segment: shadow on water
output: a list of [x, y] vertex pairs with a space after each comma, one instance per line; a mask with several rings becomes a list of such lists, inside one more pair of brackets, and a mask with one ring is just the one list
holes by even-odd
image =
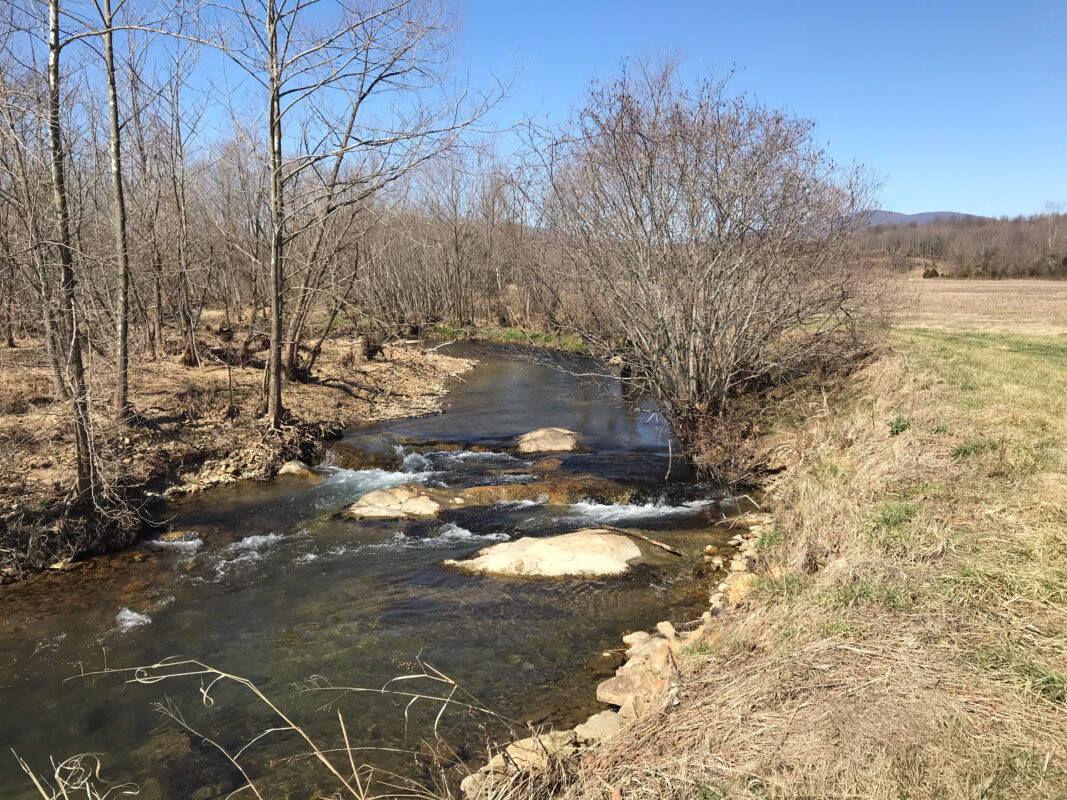
[[[172, 696], [189, 719], [231, 745], [256, 734], [268, 721], [248, 693], [223, 687], [217, 705], [204, 709], [192, 683], [140, 686], [112, 675], [66, 680], [84, 670], [143, 665], [174, 656], [193, 657], [251, 680], [309, 729], [335, 745], [337, 710], [343, 712], [349, 736], [371, 762], [416, 778], [428, 768], [388, 749], [416, 748], [432, 733], [437, 706], [418, 703], [405, 721], [404, 702], [389, 696], [299, 691], [315, 675], [336, 684], [375, 688], [408, 671], [419, 657], [454, 679], [482, 704], [511, 719], [572, 725], [597, 709], [593, 687], [602, 676], [586, 663], [604, 649], [617, 648], [622, 631], [649, 627], [662, 617], [697, 618], [707, 605], [692, 571], [705, 544], [723, 541], [699, 512], [720, 496], [714, 487], [697, 485], [682, 465], [670, 462], [663, 420], [622, 401], [617, 384], [593, 360], [558, 355], [553, 365], [508, 348], [458, 345], [449, 352], [478, 358], [482, 364], [454, 387], [442, 415], [365, 426], [338, 442], [335, 464], [321, 466], [316, 480], [287, 476], [270, 483], [231, 485], [187, 498], [170, 506], [171, 529], [197, 532], [200, 537], [172, 543], [148, 542], [127, 553], [95, 559], [73, 574], [43, 576], [0, 592], [0, 703], [0, 738], [40, 768], [55, 754], [100, 753], [108, 777], [148, 781], [149, 797], [221, 797], [234, 788], [233, 773], [216, 753], [153, 713], [150, 704]], [[559, 507], [535, 501], [462, 509], [428, 521], [357, 523], [336, 513], [370, 490], [411, 482], [450, 487], [541, 480], [528, 457], [509, 451], [516, 435], [549, 425], [582, 432], [584, 452], [562, 455], [557, 472], [594, 475], [636, 488], [632, 503], [620, 506], [587, 501]], [[560, 533], [601, 523], [645, 529], [687, 553], [681, 560], [659, 552], [623, 579], [541, 582], [469, 577], [440, 569], [437, 563], [510, 538]], [[443, 716], [440, 731], [459, 755], [476, 758], [499, 727], [459, 710]], [[12, 759], [0, 757], [0, 796], [34, 797]], [[293, 741], [276, 735], [255, 746], [263, 758], [291, 754]], [[290, 788], [301, 786], [306, 760], [291, 770]]]

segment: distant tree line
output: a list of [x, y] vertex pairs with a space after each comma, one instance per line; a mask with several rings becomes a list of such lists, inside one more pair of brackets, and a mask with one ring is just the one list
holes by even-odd
[[963, 278], [1007, 278], [1012, 277], [1067, 278], [1067, 215], [1062, 204], [1049, 203], [1042, 214], [995, 219], [967, 218], [956, 220], [940, 220], [932, 224], [875, 226], [863, 232], [861, 238], [864, 247], [884, 255], [897, 267], [909, 268], [917, 260], [946, 274]]

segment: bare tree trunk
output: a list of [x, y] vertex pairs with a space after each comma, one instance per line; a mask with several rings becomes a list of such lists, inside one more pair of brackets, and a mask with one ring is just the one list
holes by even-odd
[[129, 282], [130, 283], [125, 203], [121, 159], [121, 144], [117, 102], [117, 93], [113, 44], [113, 17], [111, 0], [102, 0], [101, 12], [105, 28], [103, 32], [104, 54], [108, 101], [110, 161], [116, 254], [118, 262], [118, 291], [116, 315], [116, 380], [113, 404], [116, 414], [121, 418], [125, 418], [129, 412], [128, 385]]
[[[326, 268], [320, 270], [315, 280], [311, 280], [311, 273], [319, 259], [328, 228], [330, 216], [346, 149], [349, 145], [360, 105], [355, 102], [350, 112], [345, 132], [331, 171], [322, 205], [321, 217], [308, 261], [308, 279], [303, 286], [297, 301], [297, 308], [292, 316], [288, 332], [285, 368], [288, 375], [294, 375], [298, 365], [298, 350], [304, 323], [311, 304], [311, 290], [317, 287]], [[306, 374], [310, 377], [310, 368]]]
[[9, 253], [5, 243], [3, 247], [4, 251], [3, 262], [5, 266], [3, 273], [3, 279], [0, 283], [0, 304], [3, 308], [3, 320], [0, 328], [3, 332], [2, 337], [8, 349], [13, 349], [17, 346], [14, 337], [14, 329], [15, 307], [14, 301], [15, 285], [15, 264]]
[[68, 206], [65, 170], [65, 158], [60, 117], [60, 58], [62, 46], [60, 42], [59, 0], [48, 0], [49, 20], [48, 51], [48, 131], [50, 164], [53, 186], [53, 202], [58, 232], [57, 247], [61, 269], [61, 287], [67, 331], [70, 338], [67, 356], [68, 377], [71, 393], [76, 453], [76, 492], [79, 499], [86, 499], [91, 492], [94, 476], [94, 468], [90, 440], [90, 422], [82, 354], [83, 340], [76, 299], [76, 281], [71, 244], [71, 228]]
[[281, 391], [282, 371], [282, 326], [284, 274], [284, 208], [282, 162], [282, 126], [280, 101], [281, 81], [278, 46], [278, 21], [275, 0], [268, 0], [266, 19], [268, 52], [269, 109], [268, 114], [269, 136], [271, 237], [270, 242], [270, 348], [267, 363], [267, 419], [272, 428], [279, 429], [284, 414]]

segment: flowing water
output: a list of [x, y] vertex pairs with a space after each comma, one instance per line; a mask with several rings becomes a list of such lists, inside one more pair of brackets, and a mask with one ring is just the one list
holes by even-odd
[[[95, 559], [74, 573], [53, 574], [0, 590], [0, 798], [34, 797], [7, 748], [46, 772], [49, 758], [88, 752], [100, 755], [105, 778], [138, 780], [147, 798], [221, 798], [238, 785], [234, 771], [202, 737], [234, 749], [274, 723], [244, 687], [219, 685], [210, 708], [201, 703], [196, 676], [143, 686], [112, 672], [82, 678], [82, 673], [147, 665], [169, 657], [192, 658], [250, 680], [326, 746], [339, 746], [338, 711], [363, 760], [409, 777], [430, 780], [436, 768], [408, 751], [439, 747], [438, 734], [452, 747], [451, 760], [480, 757], [487, 737], [504, 733], [501, 720], [451, 707], [438, 719], [440, 704], [420, 699], [405, 713], [406, 698], [387, 694], [328, 690], [325, 685], [373, 689], [430, 665], [458, 683], [464, 696], [510, 720], [570, 725], [599, 709], [593, 691], [605, 672], [595, 658], [605, 649], [618, 648], [621, 632], [653, 626], [658, 619], [696, 619], [707, 605], [693, 572], [705, 544], [723, 540], [706, 521], [719, 493], [697, 483], [670, 453], [662, 419], [621, 400], [617, 381], [597, 375], [601, 367], [588, 359], [558, 356], [552, 365], [510, 349], [456, 344], [448, 352], [479, 359], [481, 365], [457, 382], [438, 416], [378, 424], [353, 431], [336, 445], [333, 459], [316, 468], [317, 479], [287, 475], [268, 483], [240, 483], [194, 495], [166, 508], [169, 529], [200, 534], [180, 543], [147, 542], [120, 555]], [[542, 426], [563, 426], [583, 433], [583, 452], [564, 456], [559, 472], [595, 475], [636, 488], [627, 506], [585, 501], [562, 507], [531, 501], [463, 509], [430, 521], [359, 523], [336, 514], [370, 490], [411, 482], [453, 487], [538, 480], [527, 458], [508, 450], [516, 435]], [[460, 575], [437, 566], [497, 541], [569, 531], [598, 524], [624, 525], [651, 532], [686, 553], [681, 559], [656, 551], [630, 575], [612, 580], [523, 581]], [[288, 733], [271, 733], [248, 750], [248, 762], [278, 797], [310, 797], [313, 762], [278, 765], [270, 760], [303, 751]], [[452, 689], [439, 681], [394, 682], [393, 689], [439, 695]], [[190, 735], [157, 711], [159, 702], [177, 710], [201, 735]]]

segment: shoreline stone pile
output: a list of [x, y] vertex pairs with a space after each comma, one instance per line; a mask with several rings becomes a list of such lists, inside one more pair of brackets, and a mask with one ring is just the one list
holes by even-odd
[[[478, 771], [467, 776], [460, 784], [465, 800], [484, 800], [491, 795], [493, 788], [523, 770], [535, 771], [545, 769], [551, 760], [579, 755], [614, 737], [625, 725], [673, 702], [681, 688], [678, 660], [685, 650], [691, 650], [713, 641], [719, 633], [713, 618], [743, 601], [755, 584], [759, 539], [774, 528], [774, 517], [765, 513], [751, 513], [729, 520], [729, 527], [738, 531], [728, 544], [734, 551], [728, 563], [728, 574], [710, 598], [710, 607], [693, 630], [679, 633], [669, 621], [658, 622], [655, 632], [639, 631], [622, 636], [626, 660], [611, 677], [599, 684], [596, 693], [597, 699], [615, 708], [599, 712], [571, 730], [545, 732], [509, 744]], [[704, 562], [718, 568], [727, 568], [726, 556], [711, 544], [705, 551]]]

